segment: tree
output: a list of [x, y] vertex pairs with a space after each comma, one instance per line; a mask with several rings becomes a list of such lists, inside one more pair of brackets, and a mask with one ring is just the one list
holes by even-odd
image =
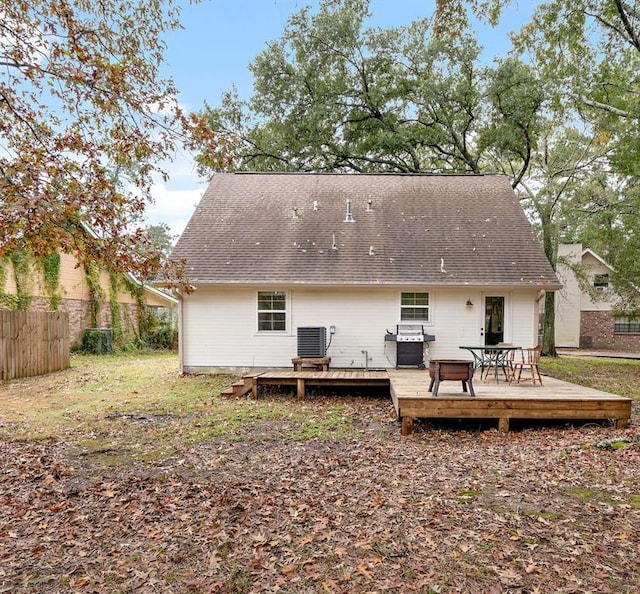
[[558, 103], [576, 110], [584, 121], [589, 123], [600, 133], [606, 133], [617, 140], [617, 148], [611, 159], [615, 172], [636, 176], [640, 174], [640, 147], [638, 141], [640, 126], [640, 14], [637, 4], [621, 0], [551, 0], [542, 4], [536, 11], [532, 22], [523, 29], [516, 39], [516, 48], [533, 55], [541, 68], [545, 79], [554, 83]]
[[[534, 60], [541, 73], [541, 78], [549, 83], [555, 94], [555, 109], [574, 110], [581, 119], [617, 137], [618, 147], [612, 158], [616, 171], [635, 176], [640, 174], [640, 144], [638, 138], [640, 127], [640, 11], [636, 3], [625, 0], [549, 0], [538, 4], [532, 20], [514, 39], [515, 50]], [[513, 0], [438, 0], [436, 14], [436, 30], [446, 37], [456, 35], [457, 28], [469, 23], [468, 7], [475, 16], [496, 25], [502, 11]]]
[[174, 242], [174, 236], [171, 235], [169, 225], [163, 223], [147, 226], [147, 230], [152, 243], [156, 249], [157, 249], [162, 253], [164, 257], [169, 257], [173, 248]]
[[[523, 206], [536, 226], [546, 256], [555, 271], [558, 263], [558, 246], [560, 242], [570, 240], [578, 220], [584, 220], [584, 215], [578, 217], [578, 206], [585, 187], [596, 177], [606, 175], [610, 146], [598, 139], [594, 139], [572, 127], [560, 125], [550, 119], [541, 137], [539, 146], [532, 156], [526, 179], [518, 186]], [[555, 292], [547, 292], [545, 298], [543, 344], [543, 354], [556, 356], [555, 335]]]
[[[566, 121], [572, 121], [584, 128], [592, 139], [592, 146], [606, 147], [606, 162], [590, 170], [590, 176], [580, 175], [580, 185], [563, 197], [570, 196], [571, 206], [562, 222], [567, 226], [564, 235], [597, 249], [614, 266], [613, 285], [622, 298], [621, 308], [629, 312], [640, 312], [640, 268], [637, 257], [640, 241], [636, 220], [640, 211], [639, 187], [640, 183], [640, 16], [637, 3], [624, 0], [550, 0], [539, 3], [532, 20], [514, 39], [516, 49], [534, 62], [542, 80], [547, 82], [553, 109]], [[436, 29], [445, 36], [455, 34], [456, 28], [468, 21], [467, 7], [477, 16], [495, 24], [504, 8], [512, 0], [456, 0], [438, 3]], [[559, 234], [552, 243], [545, 246], [553, 266]]]
[[253, 98], [242, 102], [233, 90], [224, 95], [220, 107], [205, 110], [211, 129], [228, 137], [236, 169], [304, 171], [470, 172], [509, 171], [516, 186], [528, 167], [544, 96], [533, 70], [512, 59], [491, 70], [480, 65], [480, 49], [474, 38], [464, 33], [456, 39], [436, 39], [427, 20], [419, 20], [405, 27], [366, 30], [363, 25], [368, 14], [368, 0], [324, 0], [315, 14], [308, 8], [291, 17], [280, 41], [271, 43], [250, 65], [255, 78]]
[[640, 205], [638, 190], [640, 182], [640, 14], [636, 3], [619, 0], [552, 0], [541, 5], [535, 14], [533, 22], [522, 31], [517, 40], [518, 47], [532, 53], [540, 64], [543, 76], [554, 83], [557, 96], [556, 103], [572, 110], [593, 132], [594, 137], [602, 139], [612, 147], [607, 170], [599, 173], [585, 184], [576, 204], [583, 218], [577, 222], [578, 238], [600, 252], [616, 270], [611, 282], [622, 298], [621, 310], [640, 312], [638, 289], [640, 285], [640, 269], [637, 256], [640, 245], [637, 222]]
[[[0, 79], [0, 258], [15, 248], [25, 248], [38, 257], [59, 250], [75, 253], [83, 262], [95, 261], [107, 264], [110, 269], [136, 272], [147, 278], [160, 262], [144, 229], [133, 224], [147, 205], [152, 175], [162, 172], [157, 164], [172, 153], [178, 142], [206, 147], [203, 158], [211, 164], [225, 160], [214, 136], [195, 115], [186, 115], [177, 103], [177, 91], [172, 82], [158, 76], [164, 48], [162, 34], [179, 26], [178, 9], [173, 0], [102, 0], [96, 3], [89, 0], [18, 0], [4, 3], [0, 11], [0, 63], [3, 67]], [[80, 225], [89, 225], [93, 234], [77, 233]], [[125, 173], [127, 185], [119, 183]]]
[[581, 187], [574, 202], [573, 221], [570, 227], [573, 234], [572, 240], [586, 244], [602, 256], [614, 268], [609, 280], [621, 299], [617, 306], [621, 313], [640, 316], [640, 292], [638, 282], [640, 278], [640, 261], [637, 256], [640, 251], [640, 236], [637, 231], [638, 213], [640, 213], [640, 183], [638, 179], [614, 174], [609, 171], [594, 176]]

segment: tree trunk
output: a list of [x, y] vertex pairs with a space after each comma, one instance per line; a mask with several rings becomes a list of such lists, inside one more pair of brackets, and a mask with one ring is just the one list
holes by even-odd
[[[543, 337], [542, 354], [546, 356], [557, 356], [555, 344], [555, 291], [547, 291], [545, 295], [545, 311], [543, 331]], [[557, 237], [554, 232], [552, 216], [552, 208], [538, 210], [541, 218], [543, 249], [554, 271], [556, 270], [557, 262]], [[553, 204], [554, 200], [550, 200], [548, 204]]]
[[555, 341], [555, 291], [547, 291], [545, 297], [545, 310], [543, 332], [542, 354], [546, 356], [557, 356]]

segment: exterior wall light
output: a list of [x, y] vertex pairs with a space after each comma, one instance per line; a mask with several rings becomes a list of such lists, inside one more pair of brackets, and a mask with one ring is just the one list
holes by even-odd
[[473, 301], [472, 303], [471, 299], [467, 299], [466, 303], [466, 307], [468, 308], [472, 308], [473, 306]]

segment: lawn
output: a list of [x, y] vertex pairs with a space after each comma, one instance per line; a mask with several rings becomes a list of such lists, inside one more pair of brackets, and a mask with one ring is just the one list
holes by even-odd
[[[530, 424], [504, 435], [492, 423], [418, 423], [413, 436], [402, 437], [388, 396], [318, 391], [301, 403], [292, 392], [275, 390], [257, 400], [220, 398], [220, 393], [235, 379], [230, 376], [178, 376], [175, 354], [96, 357], [74, 356], [69, 371], [0, 384], [0, 592], [149, 592], [292, 593], [309, 592], [479, 592], [634, 593], [640, 590], [640, 436], [637, 405], [629, 429], [618, 430], [606, 424]], [[543, 361], [544, 372], [640, 400], [640, 362], [565, 357]]]

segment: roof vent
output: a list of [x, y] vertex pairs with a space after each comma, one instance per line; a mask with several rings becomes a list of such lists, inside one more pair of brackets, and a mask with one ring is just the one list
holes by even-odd
[[347, 198], [346, 203], [346, 215], [344, 221], [345, 222], [355, 222], [355, 220], [352, 214], [351, 209], [351, 200]]
[[374, 254], [374, 250], [373, 246], [370, 246], [369, 251], [369, 256], [373, 256]]
[[373, 212], [373, 202], [371, 198], [369, 198], [367, 202], [367, 206], [366, 211], [369, 212]]
[[294, 219], [298, 219], [299, 218], [298, 209], [297, 207], [293, 207], [293, 217]]
[[313, 203], [313, 209], [314, 211], [318, 211], [319, 209], [319, 205], [317, 200], [314, 200]]
[[336, 243], [336, 239], [335, 232], [332, 236], [332, 250], [338, 250], [338, 247]]

